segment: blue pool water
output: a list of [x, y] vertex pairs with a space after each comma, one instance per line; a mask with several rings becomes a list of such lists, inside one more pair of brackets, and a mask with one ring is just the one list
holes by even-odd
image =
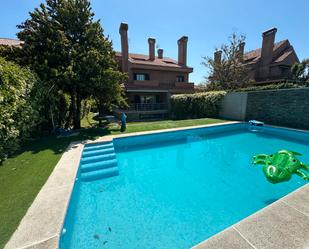
[[158, 249], [182, 249], [189, 248], [277, 200], [306, 183], [300, 177], [294, 176], [291, 181], [274, 185], [267, 182], [262, 172], [262, 166], [252, 166], [251, 161], [253, 155], [261, 153], [273, 153], [282, 149], [288, 149], [302, 153], [301, 161], [309, 162], [308, 134], [287, 131], [271, 128], [265, 128], [265, 132], [248, 132], [245, 125], [230, 125], [217, 127], [147, 136], [119, 139], [114, 140], [119, 175], [95, 181], [76, 181], [64, 227], [66, 231], [61, 237], [60, 248], [82, 248], [139, 249], [143, 248]]

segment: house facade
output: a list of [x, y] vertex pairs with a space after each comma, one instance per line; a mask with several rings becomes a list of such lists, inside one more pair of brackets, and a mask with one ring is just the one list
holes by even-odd
[[[258, 84], [264, 84], [280, 82], [285, 81], [291, 79], [291, 67], [294, 65], [292, 64], [300, 62], [293, 47], [287, 39], [279, 42], [275, 42], [275, 37], [277, 32], [277, 28], [272, 28], [262, 33], [262, 47], [251, 51], [244, 54], [245, 44], [246, 43], [242, 43], [239, 48], [239, 52], [243, 62], [249, 70], [250, 78], [254, 80]], [[214, 56], [215, 60], [221, 61], [221, 52], [217, 51]]]
[[193, 68], [187, 65], [187, 47], [188, 37], [184, 36], [178, 40], [178, 60], [171, 59], [163, 55], [163, 49], [158, 49], [156, 56], [155, 49], [155, 45], [156, 41], [153, 37], [148, 39], [149, 55], [130, 53], [128, 41], [128, 25], [121, 22], [119, 30], [121, 41], [121, 52], [116, 52], [116, 58], [118, 62], [120, 70], [128, 74], [128, 80], [125, 82], [124, 87], [129, 107], [125, 110], [115, 109], [115, 112], [118, 116], [121, 112], [125, 112], [129, 120], [154, 119], [164, 118], [168, 116], [170, 95], [177, 94], [190, 93], [194, 92], [194, 84], [189, 82], [189, 74], [193, 72]]

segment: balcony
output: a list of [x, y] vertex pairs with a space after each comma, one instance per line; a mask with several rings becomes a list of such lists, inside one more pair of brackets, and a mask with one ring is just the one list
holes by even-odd
[[185, 82], [175, 82], [175, 88], [188, 89], [194, 89], [194, 85], [193, 83]]
[[136, 104], [131, 104], [131, 106], [123, 109], [121, 108], [115, 107], [113, 110], [115, 115], [120, 118], [120, 114], [124, 112], [127, 116], [127, 120], [129, 121], [148, 120], [156, 120], [164, 118], [167, 118], [169, 114], [168, 105], [165, 103], [135, 103]]
[[140, 81], [134, 80], [133, 82], [134, 86], [141, 87], [159, 87], [159, 83], [158, 80], [150, 80]]
[[132, 104], [128, 109], [128, 110], [137, 111], [152, 111], [163, 110], [167, 110], [168, 108], [167, 104], [165, 103], [134, 103], [136, 104]]
[[160, 82], [157, 80], [148, 80], [144, 81], [134, 81], [130, 84], [126, 84], [126, 89], [131, 91], [138, 90], [140, 91], [144, 89], [145, 90], [149, 91], [150, 90], [159, 91], [163, 91], [167, 92], [167, 91], [183, 93], [189, 93], [194, 91], [194, 85], [193, 83], [185, 82]]

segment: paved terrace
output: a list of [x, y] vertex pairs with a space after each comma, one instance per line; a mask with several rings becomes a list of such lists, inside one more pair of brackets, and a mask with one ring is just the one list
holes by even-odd
[[[193, 249], [293, 249], [304, 249], [309, 248], [309, 183], [295, 191], [273, 203], [234, 225], [192, 248]], [[74, 184], [84, 143], [80, 142], [71, 144], [61, 158], [52, 173], [22, 220], [19, 226], [5, 247], [5, 249], [57, 249], [64, 219]], [[117, 137], [124, 137], [190, 129], [237, 123], [238, 122], [228, 122], [229, 123], [181, 128], [125, 134], [114, 136], [105, 136], [93, 142], [109, 141]]]

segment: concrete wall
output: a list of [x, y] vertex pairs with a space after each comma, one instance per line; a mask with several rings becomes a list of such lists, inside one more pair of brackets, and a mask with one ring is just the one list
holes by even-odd
[[225, 119], [237, 120], [241, 121], [245, 120], [246, 113], [247, 99], [247, 93], [245, 92], [236, 92], [234, 93], [230, 93], [225, 96], [222, 102], [221, 110], [220, 111], [219, 116]]
[[305, 88], [301, 89], [284, 89], [280, 90], [258, 91], [243, 93], [242, 92], [236, 93], [228, 93], [223, 100], [220, 115], [223, 118], [238, 120], [249, 120], [254, 119], [262, 121], [268, 124], [305, 129], [309, 129], [309, 88]]

